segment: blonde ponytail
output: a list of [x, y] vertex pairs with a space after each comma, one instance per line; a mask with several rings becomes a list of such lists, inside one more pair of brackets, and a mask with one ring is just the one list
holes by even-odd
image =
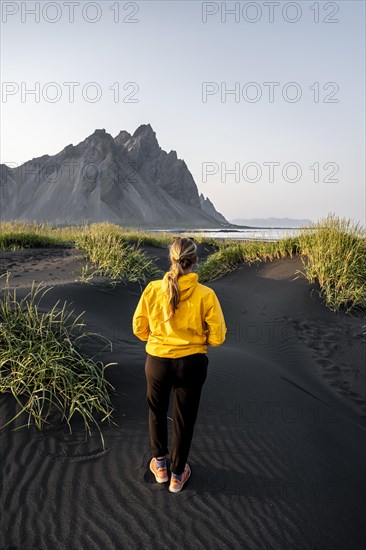
[[178, 306], [180, 299], [180, 294], [178, 282], [178, 278], [182, 275], [194, 264], [198, 262], [197, 250], [197, 246], [193, 240], [188, 238], [181, 238], [179, 237], [174, 239], [169, 248], [170, 252], [170, 260], [171, 264], [170, 269], [166, 274], [168, 285], [167, 294], [169, 305], [171, 311], [168, 320], [173, 316]]

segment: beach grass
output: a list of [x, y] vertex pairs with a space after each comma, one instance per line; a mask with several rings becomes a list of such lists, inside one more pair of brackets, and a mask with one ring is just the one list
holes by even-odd
[[168, 234], [156, 235], [134, 229], [126, 228], [106, 222], [95, 224], [86, 224], [78, 226], [54, 227], [50, 224], [33, 222], [17, 222], [0, 222], [0, 250], [19, 250], [32, 248], [59, 247], [77, 248], [83, 251], [87, 262], [81, 271], [81, 281], [90, 282], [96, 276], [104, 276], [109, 277], [112, 283], [123, 282], [137, 282], [144, 283], [148, 279], [156, 278], [162, 275], [161, 271], [157, 268], [153, 260], [149, 259], [147, 255], [138, 248], [142, 245], [147, 244], [158, 247], [163, 247], [171, 238]]
[[[0, 221], [0, 250], [18, 250], [28, 248], [52, 246], [62, 246], [75, 247], [80, 238], [91, 233], [95, 235], [108, 233], [119, 237], [132, 243], [139, 243], [143, 245], [150, 245], [156, 247], [164, 247], [173, 240], [172, 233], [163, 231], [156, 233], [133, 227], [121, 226], [108, 222], [104, 222], [88, 224], [88, 223], [70, 226], [53, 226], [49, 223], [40, 223], [36, 221], [25, 222], [17, 221]], [[197, 237], [198, 242], [205, 240], [204, 237]]]
[[92, 225], [88, 231], [78, 237], [75, 243], [76, 247], [83, 250], [87, 260], [91, 262], [91, 265], [87, 264], [83, 269], [81, 277], [83, 281], [88, 282], [95, 276], [107, 276], [114, 284], [118, 282], [131, 283], [138, 282], [143, 285], [148, 280], [155, 279], [160, 277], [164, 274], [156, 265], [154, 261], [144, 252], [139, 249], [142, 239], [134, 243], [131, 239], [126, 240], [125, 235], [120, 233], [118, 228], [110, 227], [107, 223], [106, 226]]
[[[0, 221], [0, 251], [13, 250], [18, 250], [28, 248], [54, 246], [62, 246], [75, 247], [82, 237], [89, 234], [103, 234], [108, 233], [117, 236], [126, 241], [133, 243], [139, 242], [140, 245], [149, 245], [155, 247], [163, 248], [170, 243], [174, 237], [180, 235], [168, 231], [150, 232], [144, 229], [136, 229], [136, 227], [122, 226], [108, 222], [104, 222], [69, 226], [53, 226], [49, 223], [40, 223], [36, 221], [23, 222], [15, 221]], [[203, 235], [196, 235], [193, 231], [192, 234], [197, 243], [217, 244], [218, 240], [212, 238], [208, 238]]]
[[221, 277], [227, 273], [237, 269], [244, 264], [251, 264], [277, 258], [290, 257], [298, 253], [298, 242], [296, 237], [288, 237], [275, 241], [266, 241], [252, 240], [237, 242], [224, 242], [219, 244], [219, 250], [208, 257], [206, 261], [201, 264], [199, 268], [199, 277], [202, 282], [212, 281]]
[[323, 219], [312, 225], [305, 231], [300, 232], [299, 243], [304, 270], [302, 273], [310, 283], [318, 282], [320, 288], [319, 293], [328, 308], [335, 312], [342, 308], [347, 312], [358, 306], [366, 308], [366, 232], [360, 224], [348, 219], [338, 217], [333, 214], [328, 214], [327, 218]]
[[[298, 276], [303, 276], [311, 283], [317, 283], [320, 289], [319, 293], [327, 307], [334, 311], [344, 308], [348, 311], [357, 306], [365, 307], [366, 301], [365, 280], [366, 268], [366, 243], [365, 232], [360, 225], [344, 218], [340, 219], [333, 214], [328, 214], [327, 218], [309, 226], [303, 227], [297, 236], [287, 236], [276, 241], [216, 239], [194, 234], [195, 242], [211, 244], [216, 250], [199, 267], [200, 281], [205, 282], [212, 281], [238, 268], [243, 264], [247, 264], [300, 255], [305, 270], [298, 272]], [[87, 262], [82, 271], [81, 280], [85, 282], [91, 281], [97, 275], [108, 276], [113, 284], [120, 281], [145, 283], [149, 280], [162, 277], [162, 273], [148, 255], [139, 248], [144, 245], [166, 248], [176, 234], [169, 232], [155, 233], [105, 222], [75, 226], [57, 227], [45, 223], [12, 221], [14, 222], [0, 222], [0, 250], [13, 250], [32, 247], [63, 246], [78, 248], [84, 251]]]
[[59, 246], [72, 245], [66, 237], [66, 232], [70, 237], [71, 231], [64, 231], [62, 235], [57, 231], [53, 231], [51, 224], [32, 222], [27, 223], [23, 222], [0, 222], [0, 251], [12, 250], [13, 251], [29, 248], [40, 248], [52, 246]]
[[26, 296], [18, 300], [15, 289], [9, 287], [10, 271], [0, 277], [6, 278], [0, 302], [0, 394], [10, 393], [14, 397], [20, 408], [19, 412], [5, 424], [0, 429], [12, 423], [25, 412], [28, 416], [28, 423], [19, 427], [34, 425], [40, 431], [56, 416], [58, 421], [66, 421], [71, 433], [71, 422], [74, 416], [81, 417], [86, 433], [90, 435], [93, 426], [98, 429], [104, 446], [104, 440], [99, 424], [107, 419], [110, 423], [113, 409], [110, 395], [115, 389], [106, 379], [105, 372], [106, 368], [116, 363], [105, 364], [84, 353], [83, 346], [88, 339], [104, 341], [103, 352], [106, 347], [111, 348], [111, 342], [99, 334], [85, 331], [81, 314], [75, 317], [74, 312], [67, 309], [67, 302], [59, 307], [59, 301], [47, 312], [40, 311], [40, 301], [52, 287], [45, 288], [43, 284], [34, 285]]
[[200, 280], [206, 282], [217, 279], [229, 272], [238, 269], [241, 265], [272, 260], [276, 258], [291, 257], [296, 254], [300, 256], [304, 269], [297, 272], [299, 276], [303, 276], [311, 283], [319, 284], [319, 295], [329, 309], [335, 312], [342, 309], [347, 313], [357, 307], [366, 308], [366, 233], [360, 224], [348, 219], [336, 217], [332, 212], [324, 219], [320, 219], [317, 223], [302, 228], [298, 236], [294, 237], [287, 237], [274, 242], [256, 241], [232, 242], [222, 243], [219, 250], [210, 256], [201, 265], [199, 270]]

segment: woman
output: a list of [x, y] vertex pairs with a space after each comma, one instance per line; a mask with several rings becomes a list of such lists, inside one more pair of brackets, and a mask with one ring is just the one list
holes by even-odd
[[172, 444], [170, 449], [171, 469], [170, 491], [175, 493], [181, 490], [191, 474], [191, 469], [186, 462], [190, 448], [199, 405], [202, 387], [206, 379], [208, 362], [207, 345], [218, 346], [224, 342], [227, 329], [221, 307], [214, 291], [198, 282], [198, 275], [191, 270], [198, 265], [197, 247], [193, 240], [188, 238], [175, 238], [170, 247], [170, 269], [161, 280], [150, 281], [142, 294], [133, 317], [133, 332], [140, 340], [147, 341], [145, 371], [147, 382], [147, 400], [149, 407], [149, 427], [153, 456], [150, 462], [150, 468], [158, 484], [169, 481], [166, 462], [167, 448], [167, 416], [170, 393], [173, 388], [173, 425]]

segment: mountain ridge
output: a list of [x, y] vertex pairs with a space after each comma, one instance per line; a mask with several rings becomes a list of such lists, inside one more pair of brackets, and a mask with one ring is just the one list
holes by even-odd
[[122, 129], [114, 138], [103, 129], [97, 129], [76, 145], [70, 144], [54, 155], [44, 155], [30, 160], [15, 168], [0, 164], [0, 219], [5, 220], [10, 219], [46, 221], [61, 224], [108, 221], [122, 225], [158, 227], [174, 227], [184, 225], [203, 228], [230, 225], [209, 200], [210, 208], [203, 206], [196, 184], [184, 160], [178, 158], [176, 151], [172, 150], [168, 153], [161, 148], [150, 124], [139, 125], [133, 134]]

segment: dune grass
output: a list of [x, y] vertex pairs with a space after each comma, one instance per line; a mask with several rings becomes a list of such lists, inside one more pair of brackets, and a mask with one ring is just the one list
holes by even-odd
[[299, 243], [304, 270], [303, 275], [312, 283], [317, 282], [320, 288], [319, 293], [328, 308], [335, 312], [344, 307], [346, 313], [357, 306], [366, 307], [366, 232], [359, 224], [347, 219], [338, 217], [330, 213], [327, 217], [310, 226], [310, 230], [301, 232], [299, 236]]
[[85, 324], [82, 320], [82, 314], [75, 317], [72, 311], [68, 311], [66, 302], [59, 308], [59, 301], [46, 313], [40, 311], [40, 302], [51, 287], [46, 288], [41, 282], [37, 287], [33, 284], [30, 292], [23, 299], [17, 300], [16, 291], [9, 288], [10, 272], [1, 276], [6, 278], [0, 302], [0, 393], [11, 393], [20, 407], [20, 411], [1, 428], [13, 423], [24, 413], [28, 414], [28, 423], [20, 427], [33, 424], [39, 431], [55, 417], [61, 422], [65, 420], [71, 432], [71, 421], [74, 416], [81, 417], [86, 433], [90, 435], [92, 427], [96, 427], [99, 431], [104, 448], [104, 440], [99, 424], [107, 419], [110, 423], [113, 410], [110, 394], [115, 388], [106, 380], [105, 373], [106, 368], [117, 363], [110, 363], [105, 365], [94, 356], [89, 358], [83, 351], [83, 345], [89, 338], [102, 340], [109, 349], [112, 343], [100, 335], [84, 330]]
[[45, 247], [52, 246], [64, 246], [69, 243], [69, 239], [66, 239], [66, 233], [65, 231], [62, 237], [59, 232], [53, 231], [51, 225], [34, 222], [27, 223], [21, 222], [0, 222], [0, 251], [11, 250], [19, 250], [27, 248]]
[[[84, 251], [87, 263], [82, 267], [81, 282], [91, 282], [95, 276], [104, 276], [110, 278], [111, 285], [120, 282], [138, 282], [143, 285], [148, 280], [164, 276], [162, 272], [141, 248], [142, 245], [164, 248], [172, 241], [173, 234], [168, 232], [151, 233], [131, 227], [124, 227], [107, 222], [87, 224], [76, 226], [55, 227], [47, 223], [8, 221], [10, 222], [0, 222], [0, 250], [20, 250], [25, 248], [62, 247], [76, 248]], [[202, 235], [196, 238], [197, 243], [201, 241], [216, 243], [213, 239], [205, 239]]]
[[255, 241], [221, 243], [219, 251], [213, 254], [200, 266], [199, 273], [201, 282], [211, 281], [221, 277], [225, 274], [238, 268], [244, 263], [249, 264], [286, 257], [291, 257], [296, 254], [300, 255], [305, 271], [298, 271], [298, 276], [303, 276], [311, 283], [317, 283], [319, 287], [319, 295], [329, 309], [335, 311], [342, 309], [347, 313], [356, 307], [366, 308], [366, 232], [358, 223], [330, 214], [325, 218], [314, 224], [302, 228], [299, 235], [295, 237], [286, 237], [275, 242]]
[[84, 251], [87, 262], [82, 270], [81, 277], [82, 282], [89, 282], [96, 276], [105, 276], [111, 279], [112, 284], [119, 282], [136, 282], [145, 283], [147, 279], [152, 279], [158, 277], [162, 274], [155, 264], [139, 247], [144, 244], [160, 247], [169, 242], [167, 234], [157, 235], [141, 232], [106, 222], [95, 224], [86, 224], [78, 226], [54, 227], [50, 224], [33, 222], [0, 222], [0, 250], [19, 250], [27, 248], [60, 247], [78, 248]]
[[139, 249], [142, 241], [131, 243], [116, 229], [112, 228], [107, 225], [106, 227], [92, 226], [87, 232], [76, 238], [76, 247], [81, 249], [85, 252], [86, 258], [90, 261], [92, 265], [87, 264], [82, 271], [82, 280], [88, 282], [95, 276], [102, 275], [110, 278], [113, 285], [119, 282], [139, 282], [141, 285], [149, 279], [159, 278], [163, 275], [162, 271], [158, 269], [154, 261], [147, 256], [147, 254]]
[[[88, 224], [87, 223], [73, 226], [57, 226], [55, 227], [48, 223], [12, 221], [0, 221], [0, 250], [17, 250], [25, 248], [49, 246], [64, 246], [75, 247], [80, 238], [91, 233], [95, 235], [108, 233], [117, 236], [131, 243], [136, 243], [163, 248], [172, 241], [173, 237], [179, 234], [165, 231], [155, 233], [133, 227], [122, 226], [108, 222], [104, 222]], [[197, 235], [193, 232], [192, 234], [197, 242], [205, 242], [215, 244], [217, 241], [211, 238], [207, 238], [203, 235]]]
[[202, 282], [212, 281], [221, 277], [227, 273], [237, 269], [243, 264], [251, 264], [268, 260], [273, 260], [274, 258], [291, 257], [298, 252], [298, 243], [296, 237], [286, 237], [286, 238], [273, 242], [260, 241], [256, 240], [236, 242], [224, 242], [219, 244], [219, 250], [215, 253], [209, 256], [206, 261], [201, 264], [199, 268], [199, 277]]
[[[345, 219], [340, 219], [330, 213], [327, 218], [302, 229], [299, 236], [291, 236], [270, 242], [257, 240], [241, 241], [208, 238], [203, 235], [193, 235], [196, 241], [213, 245], [218, 250], [199, 266], [199, 274], [202, 282], [212, 281], [237, 268], [244, 263], [252, 263], [292, 256], [296, 254], [300, 254], [304, 267], [304, 272], [298, 272], [312, 283], [319, 283], [320, 293], [327, 307], [334, 311], [344, 306], [347, 312], [355, 306], [365, 306], [365, 281], [366, 265], [365, 255], [366, 243], [365, 232], [359, 225]], [[113, 283], [120, 281], [145, 283], [149, 279], [162, 277], [162, 273], [151, 259], [139, 248], [143, 245], [150, 245], [156, 247], [167, 247], [175, 235], [169, 232], [152, 233], [134, 228], [121, 226], [107, 222], [66, 227], [53, 227], [49, 224], [14, 222], [0, 222], [0, 250], [39, 246], [67, 246], [83, 249], [88, 262], [82, 271], [82, 281], [90, 281], [95, 275], [103, 275], [109, 277]]]
[[109, 233], [119, 237], [131, 243], [139, 243], [145, 245], [150, 245], [156, 247], [163, 247], [172, 240], [172, 233], [166, 232], [153, 233], [144, 230], [131, 227], [126, 227], [108, 222], [104, 222], [69, 226], [57, 226], [55, 227], [48, 223], [12, 221], [4, 221], [0, 223], [0, 250], [17, 250], [25, 248], [52, 246], [64, 246], [75, 247], [80, 238], [91, 233], [95, 235]]

